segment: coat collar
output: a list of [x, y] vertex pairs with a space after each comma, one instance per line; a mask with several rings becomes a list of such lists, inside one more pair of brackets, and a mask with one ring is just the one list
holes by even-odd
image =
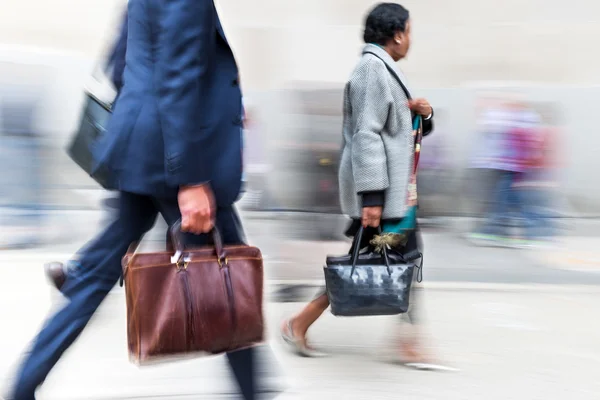
[[403, 73], [399, 68], [397, 64], [393, 59], [384, 49], [377, 45], [373, 44], [366, 44], [363, 49], [362, 53], [363, 55], [369, 53], [374, 55], [381, 59], [386, 65], [388, 69], [394, 76], [406, 89], [406, 91], [410, 93], [410, 89], [407, 84], [407, 81]]

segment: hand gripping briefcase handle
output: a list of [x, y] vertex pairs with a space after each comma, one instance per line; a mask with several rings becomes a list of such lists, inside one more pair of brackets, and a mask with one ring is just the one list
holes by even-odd
[[[179, 219], [169, 229], [171, 240], [171, 244], [173, 248], [174, 254], [171, 258], [171, 262], [181, 268], [185, 268], [187, 262], [184, 255], [185, 249], [181, 227], [181, 219]], [[227, 264], [227, 259], [221, 236], [218, 229], [215, 225], [211, 231], [217, 259], [220, 266]]]

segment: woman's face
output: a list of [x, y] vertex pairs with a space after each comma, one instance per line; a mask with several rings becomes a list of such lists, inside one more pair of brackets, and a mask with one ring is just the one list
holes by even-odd
[[392, 56], [396, 62], [397, 61], [405, 57], [409, 50], [411, 42], [411, 24], [410, 20], [406, 22], [405, 32], [398, 32], [395, 36], [392, 42], [391, 47]]

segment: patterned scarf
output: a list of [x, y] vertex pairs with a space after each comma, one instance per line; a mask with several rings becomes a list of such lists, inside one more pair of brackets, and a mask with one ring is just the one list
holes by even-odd
[[370, 244], [374, 246], [378, 252], [381, 252], [384, 246], [391, 247], [405, 246], [408, 238], [408, 233], [416, 228], [417, 200], [417, 172], [420, 155], [422, 136], [422, 123], [421, 116], [417, 115], [413, 120], [413, 136], [415, 140], [413, 159], [413, 169], [409, 180], [407, 198], [407, 213], [399, 222], [383, 223], [383, 234], [377, 235], [371, 240]]

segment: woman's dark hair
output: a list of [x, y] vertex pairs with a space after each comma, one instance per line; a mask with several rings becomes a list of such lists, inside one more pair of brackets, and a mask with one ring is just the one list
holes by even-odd
[[363, 36], [365, 43], [373, 43], [381, 45], [385, 45], [388, 41], [392, 39], [396, 33], [405, 31], [407, 22], [409, 19], [409, 11], [399, 4], [393, 3], [380, 3], [371, 11], [367, 17], [365, 25], [364, 36]]

